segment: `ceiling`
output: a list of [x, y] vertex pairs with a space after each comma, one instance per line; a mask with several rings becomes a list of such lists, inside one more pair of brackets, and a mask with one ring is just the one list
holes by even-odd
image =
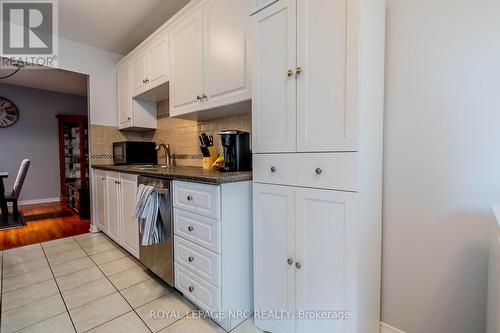
[[[32, 69], [22, 69], [14, 75], [6, 79], [1, 79], [0, 84], [6, 84], [25, 87], [32, 88], [54, 92], [83, 96], [87, 96], [87, 75], [56, 69]], [[13, 72], [13, 69], [0, 69], [0, 77], [3, 77]]]
[[64, 0], [59, 0], [59, 34], [65, 38], [123, 55], [127, 54], [144, 40], [189, 2], [188, 0]]

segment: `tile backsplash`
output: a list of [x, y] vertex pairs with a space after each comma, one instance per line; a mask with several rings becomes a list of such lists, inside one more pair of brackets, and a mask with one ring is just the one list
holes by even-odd
[[[199, 134], [204, 132], [214, 137], [215, 144], [218, 148], [218, 152], [221, 152], [220, 140], [217, 133], [226, 129], [234, 129], [251, 132], [252, 123], [251, 118], [251, 112], [202, 121], [190, 120], [164, 117], [158, 119], [158, 126], [157, 130], [144, 132], [120, 131], [116, 127], [95, 125], [90, 125], [91, 135], [90, 139], [91, 147], [91, 158], [93, 164], [108, 164], [112, 163], [112, 143], [116, 141], [151, 141], [169, 144], [175, 161], [176, 165], [195, 166], [201, 167], [202, 164], [199, 139], [198, 138]], [[164, 157], [162, 152], [159, 156], [159, 163], [164, 163]]]

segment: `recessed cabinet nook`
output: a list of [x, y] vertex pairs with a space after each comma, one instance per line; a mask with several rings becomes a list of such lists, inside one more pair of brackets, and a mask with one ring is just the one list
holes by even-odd
[[[253, 96], [252, 100], [254, 169], [254, 299], [256, 312], [288, 310], [296, 316], [272, 320], [256, 317], [255, 324], [263, 331], [277, 333], [334, 333], [372, 333], [380, 330], [380, 309], [382, 156], [385, 9], [384, 0], [285, 0], [273, 1], [251, 0], [250, 7], [253, 42]], [[350, 320], [333, 320], [301, 319], [299, 315], [315, 311], [340, 311], [350, 315]]]
[[169, 98], [170, 116], [207, 119], [250, 110], [249, 102], [251, 98], [251, 75], [250, 20], [247, 0], [193, 0], [171, 19], [121, 61], [117, 67], [118, 113], [118, 125], [119, 129], [138, 130], [156, 129], [156, 103]]

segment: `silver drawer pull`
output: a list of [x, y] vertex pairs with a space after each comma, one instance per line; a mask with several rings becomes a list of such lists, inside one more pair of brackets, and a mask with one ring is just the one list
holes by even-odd
[[191, 255], [189, 258], [188, 256], [188, 261], [191, 262], [195, 261], [194, 260], [194, 259]]
[[271, 166], [270, 170], [272, 170], [270, 171], [274, 173], [278, 170], [277, 169], [275, 166]]
[[193, 226], [188, 226], [188, 231], [191, 232], [195, 229], [194, 228]]
[[188, 201], [192, 201], [193, 199], [194, 198], [190, 195], [188, 195], [187, 198]]
[[192, 293], [194, 291], [194, 287], [193, 286], [189, 286], [188, 289], [188, 291]]
[[319, 175], [323, 173], [321, 172], [323, 172], [321, 168], [316, 168], [315, 171], [316, 174]]
[[295, 266], [297, 269], [301, 269], [302, 266], [298, 261], [295, 265]]
[[291, 258], [287, 259], [288, 266], [289, 264], [290, 266], [293, 265], [294, 260]]

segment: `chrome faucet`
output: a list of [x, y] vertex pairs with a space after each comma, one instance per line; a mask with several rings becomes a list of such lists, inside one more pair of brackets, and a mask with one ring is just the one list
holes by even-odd
[[170, 148], [168, 144], [160, 143], [161, 144], [157, 144], [155, 148], [158, 152], [159, 151], [163, 148], [165, 157], [165, 163], [164, 165], [160, 165], [160, 167], [169, 167], [173, 166], [171, 154], [170, 152]]

